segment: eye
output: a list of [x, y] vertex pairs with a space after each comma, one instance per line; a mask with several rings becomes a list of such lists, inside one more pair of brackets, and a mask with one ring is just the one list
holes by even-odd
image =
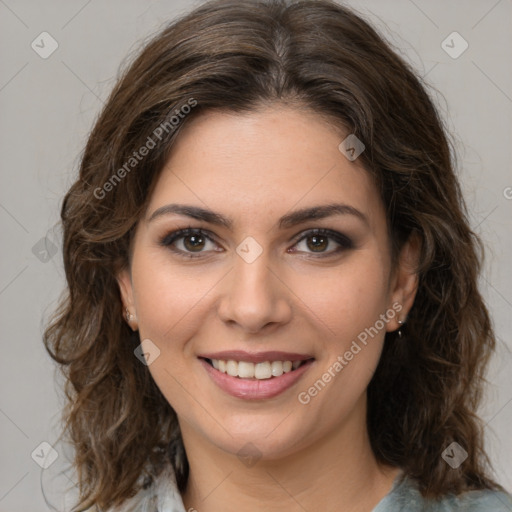
[[[200, 254], [209, 250], [215, 250], [216, 245], [213, 239], [202, 229], [189, 227], [185, 229], [181, 229], [168, 234], [160, 240], [160, 244], [169, 248], [173, 251], [185, 257], [191, 258], [198, 257]], [[208, 247], [209, 243], [214, 247]]]
[[[337, 232], [325, 229], [313, 229], [304, 234], [294, 246], [299, 247], [303, 242], [303, 246], [308, 250], [304, 251], [300, 250], [300, 252], [308, 252], [319, 255], [317, 257], [328, 256], [353, 247], [353, 243], [349, 238], [342, 234]], [[327, 250], [333, 246], [337, 246], [332, 250]]]
[[[167, 247], [177, 254], [186, 258], [196, 258], [201, 256], [201, 254], [212, 251], [220, 252], [216, 243], [211, 235], [209, 235], [204, 229], [190, 227], [172, 232], [164, 236], [160, 241], [160, 245]], [[307, 232], [295, 243], [294, 247], [299, 247], [301, 243], [306, 249], [292, 250], [292, 252], [304, 252], [312, 254], [316, 257], [324, 257], [332, 255], [348, 249], [353, 248], [353, 243], [349, 238], [339, 232], [318, 228]]]

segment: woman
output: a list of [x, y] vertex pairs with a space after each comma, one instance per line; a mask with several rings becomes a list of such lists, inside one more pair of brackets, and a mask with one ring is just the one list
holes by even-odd
[[453, 152], [435, 108], [414, 72], [365, 21], [346, 8], [328, 1], [220, 1], [207, 3], [172, 24], [151, 40], [118, 81], [88, 140], [77, 180], [66, 195], [61, 213], [64, 230], [64, 260], [69, 292], [45, 334], [46, 347], [65, 372], [69, 400], [64, 431], [73, 442], [81, 497], [74, 510], [217, 511], [279, 511], [512, 510], [512, 500], [488, 472], [481, 422], [475, 414], [481, 396], [484, 371], [495, 342], [488, 313], [476, 285], [481, 262], [480, 241], [470, 229], [452, 162]]

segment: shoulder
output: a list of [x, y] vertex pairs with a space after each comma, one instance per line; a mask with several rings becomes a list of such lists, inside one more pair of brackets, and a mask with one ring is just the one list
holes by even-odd
[[396, 480], [391, 491], [378, 505], [373, 512], [512, 512], [512, 496], [505, 492], [490, 490], [479, 490], [469, 491], [456, 495], [449, 495], [436, 500], [430, 500], [423, 497], [414, 481], [406, 477]]
[[468, 512], [512, 512], [512, 496], [504, 492], [489, 490], [480, 490], [476, 491], [469, 491], [457, 496], [448, 497], [438, 502], [442, 506], [439, 508], [426, 509], [429, 510], [443, 512], [461, 511]]

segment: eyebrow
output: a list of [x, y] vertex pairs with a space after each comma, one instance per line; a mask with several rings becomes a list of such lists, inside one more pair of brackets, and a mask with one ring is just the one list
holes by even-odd
[[[321, 219], [336, 215], [350, 215], [359, 219], [369, 226], [368, 218], [360, 211], [352, 206], [339, 203], [333, 203], [331, 204], [321, 205], [300, 209], [284, 215], [278, 220], [278, 227], [281, 229], [289, 228], [308, 221]], [[174, 204], [169, 204], [159, 208], [152, 213], [148, 221], [149, 222], [159, 217], [167, 215], [176, 214], [186, 216], [212, 224], [231, 229], [234, 224], [232, 219], [214, 211], [199, 207], [190, 205]]]

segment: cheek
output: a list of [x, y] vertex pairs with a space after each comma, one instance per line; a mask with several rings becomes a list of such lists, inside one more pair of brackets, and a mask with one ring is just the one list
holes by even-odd
[[307, 306], [315, 313], [317, 330], [323, 332], [318, 340], [322, 345], [324, 355], [320, 361], [316, 370], [304, 383], [300, 390], [299, 401], [307, 406], [309, 411], [326, 429], [333, 428], [340, 419], [348, 416], [364, 394], [378, 364], [382, 350], [385, 333], [385, 324], [381, 319], [381, 315], [386, 315], [389, 305], [388, 277], [386, 262], [381, 260], [375, 252], [362, 254], [357, 258], [322, 277], [318, 273], [315, 279], [303, 278], [298, 291], [307, 298]]
[[138, 257], [134, 257], [132, 265], [132, 276], [135, 293], [135, 303], [141, 339], [149, 338], [163, 349], [171, 351], [183, 350], [186, 341], [201, 327], [201, 320], [208, 309], [209, 297], [209, 292], [215, 290], [215, 285], [221, 276], [211, 271], [201, 271], [199, 267], [187, 269], [183, 266], [171, 265], [164, 254], [141, 253]]
[[[132, 276], [134, 288], [136, 292], [135, 298], [140, 340], [150, 339], [158, 348], [160, 354], [148, 368], [155, 382], [173, 408], [186, 420], [191, 412], [191, 396], [201, 396], [201, 391], [195, 388], [195, 384], [190, 382], [190, 364], [193, 358], [193, 344], [189, 343], [200, 330], [205, 317], [210, 308], [208, 291], [213, 291], [218, 277], [205, 272], [199, 277], [199, 270], [188, 271], [182, 267], [172, 266], [159, 255], [141, 254], [138, 258], [134, 258], [132, 265]], [[197, 421], [192, 414], [190, 419], [193, 423]]]
[[357, 336], [362, 330], [373, 325], [387, 307], [389, 298], [387, 265], [375, 251], [368, 250], [354, 255], [344, 263], [332, 269], [298, 274], [293, 287], [294, 291], [304, 302], [326, 331], [343, 343]]
[[[378, 363], [382, 349], [385, 333], [385, 324], [381, 319], [381, 315], [385, 315], [389, 306], [388, 271], [387, 262], [381, 258], [380, 253], [374, 250], [367, 250], [355, 254], [342, 265], [323, 274], [317, 272], [313, 275], [303, 275], [296, 284], [297, 295], [304, 297], [308, 308], [315, 315], [309, 314], [310, 318], [316, 318], [316, 330], [322, 334], [317, 341], [321, 343], [323, 355], [316, 372], [302, 389], [311, 399], [319, 389], [323, 389], [322, 384], [315, 384], [322, 378], [330, 383], [322, 393], [323, 398], [311, 405], [315, 413], [330, 419], [350, 410], [365, 391]], [[330, 401], [330, 397], [339, 397], [334, 401], [337, 405], [325, 411], [322, 404]]]

